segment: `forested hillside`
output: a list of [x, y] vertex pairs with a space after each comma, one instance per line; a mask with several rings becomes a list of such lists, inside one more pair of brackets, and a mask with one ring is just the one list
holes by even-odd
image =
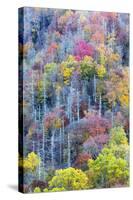
[[23, 108], [23, 114], [20, 112], [20, 119], [23, 124], [23, 129], [20, 129], [19, 138], [20, 146], [25, 145], [20, 149], [19, 156], [19, 160], [20, 175], [24, 171], [24, 184], [23, 188], [24, 192], [39, 192], [75, 190], [94, 188], [123, 187], [128, 186], [129, 182], [129, 15], [121, 13], [93, 12], [83, 11], [33, 8], [25, 8], [20, 10], [19, 21], [19, 68], [20, 80], [19, 89], [21, 92], [19, 105]]

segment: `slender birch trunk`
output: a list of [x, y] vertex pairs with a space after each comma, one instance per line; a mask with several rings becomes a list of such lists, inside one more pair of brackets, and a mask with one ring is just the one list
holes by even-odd
[[102, 104], [101, 94], [100, 93], [99, 100], [99, 116], [101, 116]]

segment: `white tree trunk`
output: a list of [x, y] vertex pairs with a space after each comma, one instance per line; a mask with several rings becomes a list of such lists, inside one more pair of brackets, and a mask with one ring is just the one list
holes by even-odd
[[68, 133], [68, 167], [72, 166], [71, 165], [71, 151], [70, 148], [71, 150], [70, 137], [70, 133]]
[[51, 143], [51, 163], [53, 170], [54, 168], [54, 140], [55, 134], [54, 130], [52, 130]]
[[62, 129], [60, 127], [60, 166], [62, 162]]
[[99, 116], [101, 116], [102, 104], [101, 94], [100, 93], [99, 100]]
[[96, 101], [96, 84], [97, 86], [96, 77], [94, 73], [94, 79], [93, 80], [94, 84], [94, 88], [93, 93], [95, 103]]
[[44, 123], [42, 123], [43, 136], [42, 147], [43, 160], [43, 164], [45, 167], [45, 130]]
[[88, 112], [90, 109], [91, 102], [90, 98], [90, 94], [88, 97]]
[[113, 128], [114, 122], [114, 115], [113, 108], [113, 104], [112, 107], [112, 112], [111, 113], [112, 117], [111, 115], [112, 126]]
[[80, 113], [79, 102], [79, 91], [77, 91], [77, 119], [79, 123], [80, 116], [79, 111]]

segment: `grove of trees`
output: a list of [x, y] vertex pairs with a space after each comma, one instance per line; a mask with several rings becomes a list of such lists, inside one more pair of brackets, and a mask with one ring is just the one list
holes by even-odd
[[19, 115], [20, 124], [19, 133], [19, 160], [20, 190], [24, 192], [51, 192], [97, 188], [124, 187], [129, 185], [129, 83], [129, 15], [125, 13], [97, 12], [69, 10], [34, 8], [27, 8], [19, 9], [19, 108], [20, 106]]

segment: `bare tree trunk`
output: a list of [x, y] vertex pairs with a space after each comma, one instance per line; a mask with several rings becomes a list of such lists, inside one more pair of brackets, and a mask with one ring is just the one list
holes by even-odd
[[[32, 72], [32, 84], [31, 88], [32, 94], [32, 113], [33, 119], [36, 123], [36, 119], [34, 105], [34, 82], [33, 69]], [[35, 142], [32, 138], [32, 151], [35, 152]]]
[[62, 163], [64, 159], [64, 136], [65, 132], [64, 127], [64, 120], [63, 118], [62, 131]]
[[91, 101], [90, 96], [89, 94], [88, 99], [88, 112], [90, 109]]
[[[38, 170], [38, 177], [39, 181], [41, 177], [41, 165], [40, 167], [41, 163], [39, 161]], [[37, 154], [39, 157], [41, 161], [41, 157], [39, 149], [40, 151], [40, 142], [38, 142], [38, 147]]]
[[43, 164], [45, 168], [45, 128], [43, 122], [42, 124], [43, 136], [42, 144], [42, 148], [43, 160]]
[[79, 123], [80, 116], [79, 111], [80, 113], [79, 104], [79, 91], [77, 91], [77, 119]]
[[51, 164], [53, 170], [54, 168], [54, 144], [55, 136], [55, 132], [56, 131], [52, 130], [51, 143]]
[[35, 152], [35, 142], [32, 138], [32, 151]]
[[101, 116], [102, 104], [101, 94], [100, 93], [99, 100], [99, 116]]
[[111, 111], [112, 117], [111, 115], [112, 126], [113, 128], [114, 122], [114, 108], [112, 104], [112, 113]]
[[72, 166], [71, 165], [71, 151], [70, 148], [71, 150], [70, 139], [70, 133], [68, 133], [68, 167]]
[[60, 167], [62, 163], [62, 129], [60, 127]]
[[97, 83], [96, 82], [96, 77], [94, 73], [93, 83], [94, 81], [94, 84], [93, 94], [94, 98], [94, 102], [96, 102], [96, 87]]

